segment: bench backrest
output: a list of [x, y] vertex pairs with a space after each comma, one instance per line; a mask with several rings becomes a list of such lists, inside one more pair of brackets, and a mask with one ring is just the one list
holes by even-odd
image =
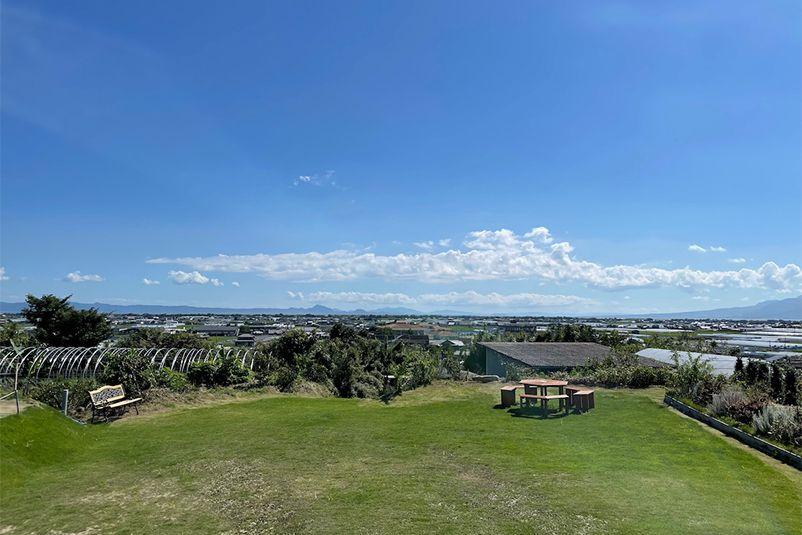
[[99, 407], [125, 398], [125, 394], [122, 384], [110, 386], [111, 385], [106, 385], [96, 390], [88, 391], [93, 404], [97, 407]]

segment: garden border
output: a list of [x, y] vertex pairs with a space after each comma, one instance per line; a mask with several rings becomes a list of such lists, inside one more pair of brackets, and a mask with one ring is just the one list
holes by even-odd
[[797, 469], [802, 471], [802, 457], [794, 453], [779, 447], [755, 436], [740, 430], [727, 424], [692, 407], [666, 394], [664, 398], [664, 403], [678, 410], [688, 416], [708, 425], [741, 442]]

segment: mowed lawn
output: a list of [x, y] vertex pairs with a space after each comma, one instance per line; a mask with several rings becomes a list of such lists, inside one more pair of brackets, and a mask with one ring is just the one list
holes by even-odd
[[656, 403], [654, 392], [597, 391], [597, 409], [587, 414], [547, 419], [517, 417], [495, 407], [498, 386], [441, 383], [405, 394], [389, 405], [372, 401], [278, 395], [196, 408], [181, 408], [121, 420], [110, 425], [77, 426], [48, 409], [35, 408], [0, 420], [0, 533], [253, 533], [276, 532], [359, 533], [750, 533], [802, 533], [802, 479], [797, 471], [760, 458]]

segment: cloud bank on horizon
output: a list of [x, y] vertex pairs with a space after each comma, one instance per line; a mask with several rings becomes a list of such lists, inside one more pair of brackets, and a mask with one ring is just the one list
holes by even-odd
[[[475, 231], [468, 233], [461, 247], [435, 252], [435, 244], [447, 246], [451, 243], [445, 240], [414, 243], [420, 251], [387, 255], [339, 249], [324, 252], [230, 255], [149, 259], [147, 263], [185, 266], [193, 270], [193, 279], [208, 278], [199, 272], [230, 273], [252, 273], [270, 280], [311, 283], [376, 279], [392, 282], [412, 281], [436, 285], [456, 282], [528, 280], [555, 284], [578, 283], [592, 288], [611, 291], [652, 288], [676, 288], [689, 291], [704, 291], [719, 288], [759, 289], [788, 293], [802, 291], [802, 268], [792, 263], [781, 266], [769, 260], [755, 269], [719, 270], [703, 270], [687, 267], [671, 269], [638, 265], [604, 265], [579, 258], [569, 242], [555, 240], [547, 227], [537, 227], [521, 235], [509, 229]], [[335, 303], [395, 305], [486, 305], [527, 307], [580, 306], [594, 304], [593, 300], [573, 295], [553, 295], [525, 292], [512, 294], [465, 292], [424, 293], [416, 296], [396, 292], [346, 292], [289, 292], [290, 298]], [[705, 251], [724, 252], [723, 246], [711, 246]]]

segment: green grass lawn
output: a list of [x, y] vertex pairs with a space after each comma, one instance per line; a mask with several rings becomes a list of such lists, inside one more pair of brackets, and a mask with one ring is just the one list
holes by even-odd
[[799, 472], [758, 457], [655, 402], [655, 392], [601, 391], [596, 409], [588, 414], [546, 419], [518, 417], [495, 407], [498, 386], [440, 384], [408, 393], [387, 406], [380, 402], [278, 395], [194, 408], [180, 408], [121, 420], [110, 425], [77, 426], [49, 409], [32, 408], [0, 421], [0, 533], [261, 533], [265, 532], [372, 533], [727, 533], [802, 533], [802, 479]]

